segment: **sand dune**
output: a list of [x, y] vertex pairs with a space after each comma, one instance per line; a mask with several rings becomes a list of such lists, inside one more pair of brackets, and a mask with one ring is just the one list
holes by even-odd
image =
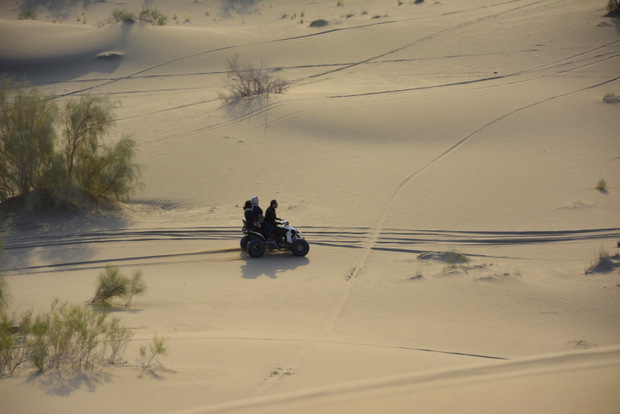
[[[4, 1], [0, 6], [0, 69], [52, 93], [60, 104], [86, 93], [107, 95], [118, 101], [115, 136], [130, 132], [136, 138], [145, 187], [132, 201], [114, 211], [73, 214], [53, 212], [19, 220], [6, 242], [0, 265], [13, 295], [12, 311], [46, 310], [54, 298], [80, 304], [92, 296], [96, 277], [107, 264], [144, 272], [148, 293], [135, 299], [131, 310], [115, 311], [136, 333], [126, 353], [128, 365], [94, 373], [52, 372], [37, 375], [27, 372], [0, 380], [3, 413], [40, 412], [179, 412], [391, 412], [458, 412], [613, 413], [619, 405], [620, 277], [616, 264], [584, 274], [601, 249], [615, 256], [620, 235], [619, 105], [603, 101], [605, 94], [620, 95], [620, 42], [616, 19], [605, 16], [605, 1], [487, 0], [422, 2], [382, 0], [264, 1], [148, 2], [169, 16], [167, 26], [108, 22], [112, 8], [140, 9], [142, 0], [121, 2], [84, 2]], [[304, 232], [312, 248], [304, 259], [279, 251], [254, 261], [239, 249], [242, 202], [257, 194], [264, 208], [272, 197], [280, 201], [278, 213]], [[218, 96], [224, 86], [226, 59], [236, 54], [292, 82], [286, 93], [224, 106]], [[136, 364], [138, 349], [156, 334], [166, 337], [170, 352], [154, 375], [144, 374]], [[441, 256], [451, 250], [467, 254], [469, 263], [451, 266]], [[38, 12], [36, 21], [17, 19], [21, 5]], [[601, 177], [610, 184], [605, 192], [594, 189]], [[325, 27], [309, 27], [312, 20], [326, 20]]]

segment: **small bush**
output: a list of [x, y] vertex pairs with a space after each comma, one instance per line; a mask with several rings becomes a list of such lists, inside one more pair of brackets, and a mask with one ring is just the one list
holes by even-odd
[[138, 14], [138, 19], [141, 21], [148, 22], [156, 25], [161, 26], [165, 25], [167, 20], [167, 16], [155, 8], [147, 7], [143, 7], [141, 11]]
[[228, 73], [226, 83], [226, 93], [220, 93], [220, 97], [226, 104], [245, 98], [250, 98], [256, 96], [267, 96], [271, 93], [282, 93], [288, 88], [288, 82], [280, 78], [270, 75], [262, 65], [257, 67], [249, 63], [240, 62], [238, 54], [227, 60]]
[[136, 17], [136, 16], [135, 12], [129, 11], [125, 9], [120, 9], [116, 8], [111, 11], [113, 21], [114, 20], [118, 22], [123, 21], [135, 21]]
[[21, 320], [17, 321], [10, 317], [4, 312], [0, 312], [0, 376], [15, 374], [16, 370], [28, 363], [30, 359], [30, 354], [29, 349], [26, 345], [25, 335], [29, 333], [31, 322], [31, 313], [25, 313]]
[[597, 184], [596, 189], [598, 189], [600, 191], [606, 191], [607, 189], [607, 185], [606, 180], [602, 179], [600, 179]]
[[28, 19], [35, 20], [37, 19], [37, 15], [34, 11], [30, 10], [23, 10], [18, 14], [18, 18], [21, 19]]
[[611, 257], [607, 250], [600, 248], [596, 256], [596, 258], [591, 261], [590, 265], [586, 266], [584, 274], [589, 274], [595, 272], [597, 268], [609, 262]]
[[469, 258], [465, 255], [456, 251], [456, 250], [452, 249], [447, 252], [445, 252], [444, 256], [444, 260], [447, 264], [452, 265], [460, 264], [469, 262]]
[[98, 313], [91, 308], [85, 308], [55, 301], [52, 306], [50, 312], [33, 317], [26, 313], [18, 324], [4, 313], [0, 322], [0, 376], [14, 373], [18, 367], [31, 363], [38, 371], [42, 372], [48, 369], [59, 369], [65, 367], [76, 369], [94, 369], [118, 362], [132, 335], [128, 328], [122, 326], [117, 318], [108, 321], [107, 315]]
[[165, 344], [166, 340], [162, 338], [155, 335], [151, 344], [149, 344], [149, 353], [147, 353], [147, 348], [144, 346], [140, 347], [140, 358], [141, 366], [143, 371], [152, 370], [152, 368], [160, 364], [158, 361], [159, 356], [165, 356], [168, 351]]
[[6, 281], [4, 278], [4, 276], [0, 275], [0, 312], [4, 311], [7, 308], [11, 298]]
[[90, 304], [97, 304], [106, 306], [110, 306], [109, 302], [113, 297], [126, 298], [127, 301], [124, 307], [129, 307], [134, 296], [143, 294], [146, 290], [146, 286], [143, 280], [141, 271], [137, 270], [131, 278], [121, 274], [118, 268], [107, 266], [105, 270], [99, 275], [95, 296], [90, 300]]

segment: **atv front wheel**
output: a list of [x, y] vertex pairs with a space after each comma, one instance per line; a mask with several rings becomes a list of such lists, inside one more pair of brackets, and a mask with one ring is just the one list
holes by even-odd
[[305, 256], [309, 251], [309, 245], [307, 241], [303, 239], [297, 239], [293, 241], [291, 249], [294, 256]]
[[266, 243], [263, 241], [259, 239], [254, 239], [249, 241], [246, 248], [247, 252], [251, 257], [256, 258], [262, 257], [266, 250]]
[[248, 242], [250, 237], [248, 235], [245, 235], [241, 238], [240, 242], [240, 246], [242, 250], [246, 250]]

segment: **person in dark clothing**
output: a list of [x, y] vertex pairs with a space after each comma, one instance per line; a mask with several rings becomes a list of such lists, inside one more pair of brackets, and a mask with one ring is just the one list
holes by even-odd
[[253, 223], [253, 224], [255, 228], [261, 228], [264, 219], [263, 212], [259, 205], [259, 201], [257, 197], [255, 196], [251, 198], [252, 209]]
[[254, 219], [252, 202], [248, 199], [245, 203], [244, 208], [244, 217], [246, 224], [249, 229], [254, 229], [255, 225], [254, 224]]
[[282, 232], [281, 229], [277, 226], [282, 220], [276, 216], [276, 209], [278, 206], [277, 200], [272, 200], [269, 207], [267, 209], [265, 214], [264, 223], [266, 223], [266, 232], [268, 232], [267, 238], [272, 237], [270, 236], [275, 233], [276, 239], [280, 236]]

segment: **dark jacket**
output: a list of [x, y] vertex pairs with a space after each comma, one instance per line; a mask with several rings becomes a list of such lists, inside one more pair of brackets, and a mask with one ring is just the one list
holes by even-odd
[[276, 217], [276, 213], [275, 208], [274, 208], [270, 206], [270, 207], [267, 208], [265, 215], [264, 221], [268, 223], [274, 227], [276, 227], [278, 223], [276, 222], [280, 220], [280, 219]]

